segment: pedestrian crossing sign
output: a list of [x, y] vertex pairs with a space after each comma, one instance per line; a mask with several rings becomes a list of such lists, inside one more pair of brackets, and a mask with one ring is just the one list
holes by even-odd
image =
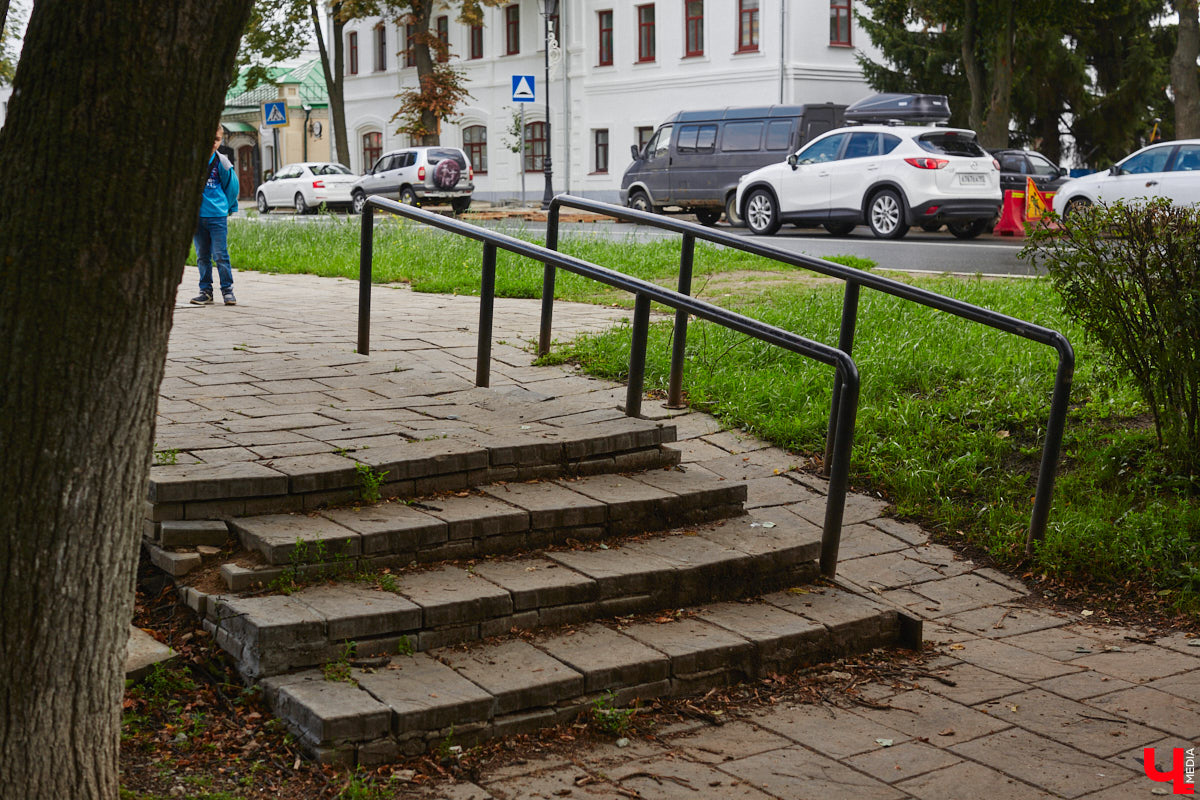
[[262, 109], [264, 125], [268, 127], [283, 127], [288, 125], [288, 119], [287, 106], [285, 101], [272, 101], [263, 104]]
[[524, 102], [531, 103], [535, 101], [535, 80], [533, 75], [512, 75], [512, 102]]

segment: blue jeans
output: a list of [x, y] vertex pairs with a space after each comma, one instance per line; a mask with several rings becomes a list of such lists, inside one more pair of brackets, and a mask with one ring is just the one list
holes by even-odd
[[200, 290], [211, 295], [213, 293], [212, 268], [214, 260], [217, 267], [222, 293], [232, 290], [233, 278], [227, 246], [227, 217], [200, 217], [194, 235], [194, 244], [200, 276], [199, 285]]

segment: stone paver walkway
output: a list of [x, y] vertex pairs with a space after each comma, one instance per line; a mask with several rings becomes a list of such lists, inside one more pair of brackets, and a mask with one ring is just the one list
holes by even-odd
[[[571, 761], [553, 757], [495, 771], [476, 784], [441, 786], [433, 796], [465, 800], [524, 798], [877, 798], [945, 800], [986, 795], [991, 800], [1082, 797], [1109, 800], [1170, 795], [1170, 784], [1152, 782], [1142, 770], [1143, 747], [1154, 747], [1159, 769], [1170, 769], [1172, 748], [1194, 748], [1200, 739], [1200, 640], [1180, 634], [1150, 637], [1138, 630], [1096, 623], [1088, 616], [1031, 605], [1020, 582], [957, 557], [918, 528], [883, 517], [884, 504], [866, 495], [849, 498], [838, 579], [845, 587], [885, 600], [924, 620], [931, 669], [944, 680], [928, 679], [917, 690], [871, 686], [869, 698], [884, 708], [781, 704], [718, 727], [696, 724], [679, 727], [654, 743], [636, 740], [623, 750], [607, 744], [581, 752]], [[458, 391], [472, 400], [478, 298], [415, 294], [405, 288], [375, 287], [371, 357], [355, 356], [357, 284], [346, 280], [236, 273], [239, 307], [189, 307], [196, 271], [188, 269], [181, 292], [160, 408], [158, 448], [177, 448], [188, 462], [218, 463], [327, 452], [388, 433], [389, 424], [435, 437], [461, 428], [460, 414], [448, 413]], [[705, 414], [675, 416], [683, 462], [690, 470], [748, 482], [750, 510], [793, 501], [800, 486], [822, 491], [821, 479], [791, 470], [797, 458], [721, 426]], [[525, 342], [537, 335], [537, 301], [498, 300], [492, 387], [523, 399], [569, 398], [580, 415], [611, 413], [624, 388], [578, 375], [569, 369], [532, 367]], [[559, 339], [606, 326], [627, 312], [560, 302], [554, 326]], [[440, 411], [395, 417], [395, 396], [415, 385], [439, 393]], [[823, 502], [798, 512], [819, 522]], [[648, 415], [669, 415], [658, 403], [645, 404]]]

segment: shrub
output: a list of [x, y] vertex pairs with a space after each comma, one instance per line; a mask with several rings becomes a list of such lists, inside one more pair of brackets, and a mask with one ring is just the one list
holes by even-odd
[[1106, 205], [1068, 216], [1057, 230], [1041, 230], [1034, 232], [1021, 256], [1046, 267], [1063, 301], [1064, 309], [1090, 332], [1117, 365], [1129, 371], [1152, 414], [1159, 445], [1173, 467], [1194, 473], [1200, 465], [1200, 222], [1200, 209], [1175, 207], [1163, 198], [1146, 203]]

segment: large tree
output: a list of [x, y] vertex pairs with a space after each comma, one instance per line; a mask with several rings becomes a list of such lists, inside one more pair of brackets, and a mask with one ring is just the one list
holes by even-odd
[[1200, 138], [1200, 78], [1197, 71], [1197, 60], [1200, 55], [1200, 18], [1197, 0], [1173, 0], [1173, 6], [1178, 15], [1177, 40], [1170, 67], [1172, 88], [1174, 93], [1176, 134], [1179, 138]]
[[177, 290], [198, 210], [204, 170], [251, 0], [92, 0], [86, 3], [39, 0], [31, 12], [5, 126], [0, 132], [0, 173], [14, 190], [0, 193], [0, 564], [0, 797], [16, 800], [115, 800], [118, 795], [118, 756], [125, 645], [133, 608], [134, 585], [156, 406]]

